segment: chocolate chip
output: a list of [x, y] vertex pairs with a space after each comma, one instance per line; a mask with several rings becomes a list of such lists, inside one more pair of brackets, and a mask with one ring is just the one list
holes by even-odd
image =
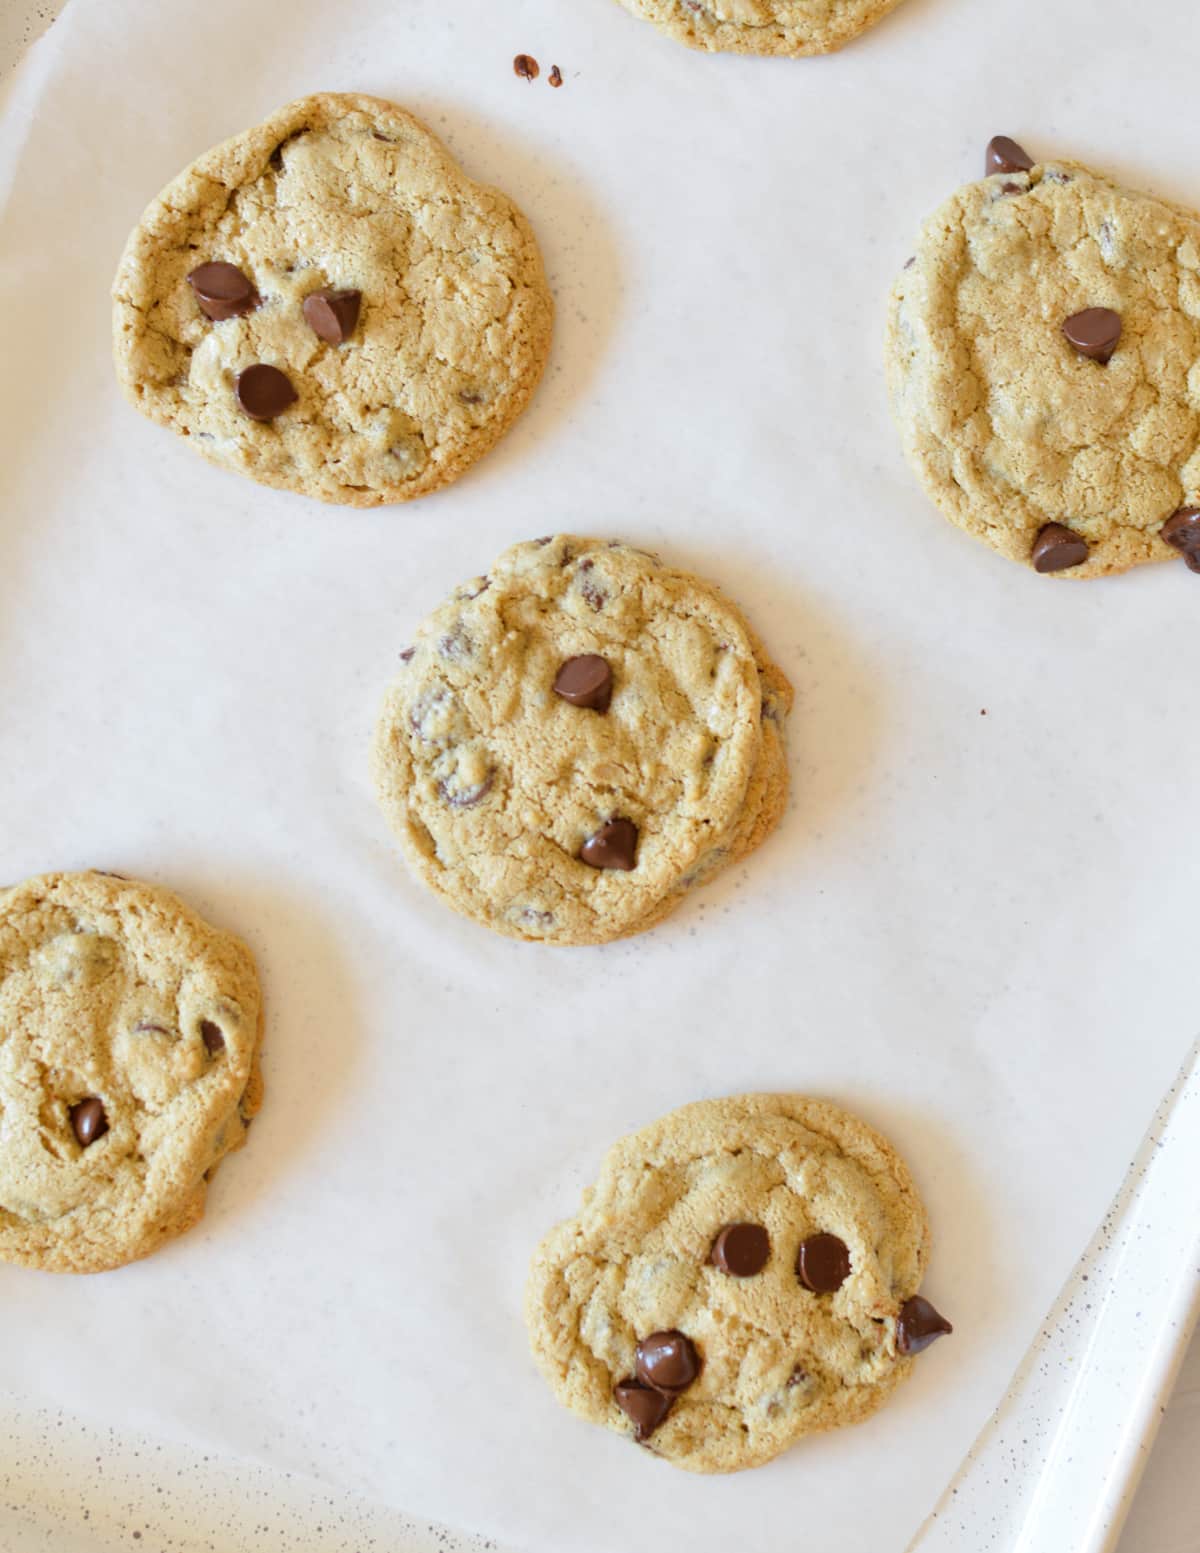
[[787, 1388], [791, 1389], [807, 1380], [808, 1378], [808, 1371], [801, 1365], [796, 1365], [793, 1370], [786, 1384]]
[[539, 65], [534, 57], [524, 54], [519, 54], [514, 58], [513, 65], [514, 71], [517, 76], [531, 82], [539, 76]]
[[399, 652], [399, 657], [400, 661], [407, 663], [413, 659], [416, 650], [415, 647], [409, 647]]
[[239, 404], [245, 413], [257, 421], [269, 422], [285, 410], [299, 398], [285, 374], [276, 367], [266, 364], [255, 364], [245, 369], [237, 378], [236, 391]]
[[953, 1327], [935, 1308], [929, 1301], [918, 1295], [914, 1295], [903, 1303], [897, 1323], [897, 1348], [902, 1355], [909, 1355], [921, 1352], [941, 1336], [952, 1333]]
[[134, 1027], [134, 1033], [157, 1033], [169, 1036], [172, 1032], [165, 1027], [149, 1019], [138, 1021]]
[[1062, 331], [1069, 343], [1082, 355], [1106, 365], [1116, 350], [1121, 334], [1122, 325], [1120, 315], [1111, 309], [1100, 307], [1091, 307], [1071, 316], [1062, 324]]
[[1050, 573], [1074, 567], [1086, 561], [1089, 554], [1088, 543], [1063, 524], [1049, 523], [1040, 530], [1034, 542], [1031, 559], [1035, 570], [1041, 573]]
[[103, 1136], [108, 1130], [108, 1123], [104, 1107], [100, 1099], [96, 1097], [88, 1097], [69, 1108], [69, 1113], [72, 1126], [78, 1141], [82, 1147], [86, 1148]]
[[1017, 142], [1006, 136], [995, 136], [988, 143], [985, 154], [985, 177], [997, 173], [1012, 173], [1031, 170], [1034, 164], [1027, 152]]
[[341, 344], [353, 333], [357, 324], [361, 301], [361, 292], [354, 289], [337, 290], [332, 288], [322, 288], [307, 295], [302, 304], [303, 315], [314, 332], [323, 340], [331, 344]]
[[283, 152], [286, 146], [309, 132], [306, 126], [293, 132], [276, 145], [269, 158], [269, 165], [277, 172], [282, 171], [284, 166]]
[[553, 690], [559, 697], [575, 706], [605, 713], [610, 705], [613, 687], [612, 672], [606, 660], [598, 654], [587, 654], [569, 658], [562, 663], [553, 684]]
[[559, 88], [564, 84], [563, 77], [558, 66], [555, 63], [551, 68], [548, 78], [548, 82], [552, 87]]
[[738, 1277], [749, 1277], [758, 1274], [767, 1264], [770, 1254], [770, 1240], [767, 1230], [761, 1225], [750, 1222], [740, 1222], [727, 1225], [719, 1232], [710, 1252], [710, 1262], [725, 1273]]
[[638, 1344], [636, 1350], [636, 1370], [639, 1381], [657, 1391], [676, 1394], [689, 1387], [699, 1374], [700, 1362], [695, 1347], [685, 1335], [675, 1330], [652, 1333]]
[[635, 868], [638, 830], [631, 820], [618, 818], [606, 823], [582, 844], [580, 859], [592, 868], [630, 871]]
[[1185, 507], [1180, 509], [1165, 522], [1161, 531], [1162, 538], [1181, 553], [1189, 569], [1200, 574], [1200, 507]]
[[222, 321], [251, 312], [259, 305], [259, 296], [252, 282], [236, 265], [223, 261], [213, 261], [199, 266], [188, 274], [187, 278], [202, 312], [213, 321]]
[[665, 1419], [671, 1408], [671, 1398], [636, 1381], [630, 1380], [618, 1384], [614, 1389], [614, 1398], [617, 1404], [635, 1425], [635, 1438], [640, 1442], [646, 1440]]
[[830, 1233], [820, 1233], [801, 1242], [796, 1261], [796, 1274], [802, 1284], [815, 1294], [830, 1294], [836, 1292], [850, 1274], [851, 1266], [848, 1248], [840, 1238]]
[[220, 1027], [210, 1020], [201, 1020], [200, 1033], [204, 1044], [210, 1056], [214, 1056], [221, 1051], [225, 1049], [226, 1043], [224, 1035]]
[[483, 800], [492, 789], [495, 773], [489, 772], [480, 782], [461, 790], [451, 788], [445, 780], [439, 781], [438, 790], [441, 797], [450, 806], [459, 810], [473, 807]]

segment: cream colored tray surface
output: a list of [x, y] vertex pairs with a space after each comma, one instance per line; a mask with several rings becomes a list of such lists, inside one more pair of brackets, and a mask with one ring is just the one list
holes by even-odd
[[[269, 1011], [266, 1106], [247, 1150], [221, 1172], [204, 1225], [146, 1264], [83, 1282], [0, 1269], [4, 1377], [25, 1419], [112, 1432], [114, 1463], [138, 1438], [325, 1492], [399, 1516], [541, 1553], [613, 1553], [685, 1539], [694, 1553], [723, 1553], [751, 1519], [793, 1547], [799, 1504], [829, 1553], [898, 1553], [916, 1535], [998, 1405], [1113, 1196], [1196, 1031], [1194, 969], [1179, 934], [1193, 913], [1198, 841], [1187, 820], [1200, 747], [1197, 584], [1180, 566], [1076, 588], [1005, 565], [931, 514], [904, 465], [883, 403], [879, 352], [884, 296], [921, 216], [977, 167], [994, 131], [1200, 202], [1190, 145], [1161, 103], [1189, 101], [1200, 18], [1151, 0], [1119, 29], [1098, 27], [1091, 2], [913, 0], [839, 58], [806, 63], [704, 58], [661, 39], [608, 0], [262, 1], [75, 0], [11, 82], [0, 120], [0, 419], [5, 483], [0, 519], [0, 879], [55, 866], [100, 865], [165, 881], [255, 944]], [[119, 402], [108, 361], [107, 288], [123, 239], [146, 199], [200, 150], [295, 95], [330, 86], [394, 96], [435, 124], [470, 171], [511, 191], [538, 230], [560, 308], [552, 369], [529, 414], [497, 452], [451, 491], [409, 508], [362, 515], [317, 507], [210, 470]], [[372, 803], [364, 755], [377, 700], [416, 619], [512, 540], [559, 528], [622, 534], [726, 584], [797, 684], [793, 804], [778, 838], [651, 935], [599, 951], [547, 952], [499, 940], [442, 910], [407, 879]], [[699, 1483], [558, 1412], [528, 1361], [518, 1310], [529, 1248], [574, 1202], [613, 1137], [701, 1094], [802, 1087], [849, 1105], [892, 1136], [921, 1181], [938, 1237], [926, 1291], [957, 1325], [877, 1418], [737, 1479]], [[562, 90], [513, 77], [518, 50], [562, 67]], [[1155, 1238], [1167, 1259], [1191, 1254], [1170, 1222]]]

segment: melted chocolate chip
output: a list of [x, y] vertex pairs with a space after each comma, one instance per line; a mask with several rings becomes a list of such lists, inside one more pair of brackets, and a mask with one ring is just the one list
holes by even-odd
[[671, 1398], [658, 1391], [630, 1379], [614, 1387], [614, 1400], [635, 1425], [635, 1439], [640, 1442], [646, 1440], [665, 1419], [671, 1408]]
[[988, 143], [985, 154], [985, 177], [997, 173], [1012, 173], [1031, 170], [1034, 164], [1032, 159], [1018, 143], [1006, 136], [995, 136]]
[[134, 1033], [157, 1033], [165, 1035], [173, 1033], [165, 1027], [151, 1020], [147, 1019], [136, 1022], [134, 1029]]
[[918, 1295], [914, 1295], [903, 1303], [897, 1322], [897, 1348], [902, 1355], [909, 1355], [921, 1352], [941, 1336], [952, 1333], [953, 1327], [935, 1308], [929, 1301]]
[[88, 1097], [70, 1107], [69, 1114], [73, 1129], [80, 1145], [85, 1149], [99, 1139], [110, 1129], [104, 1107], [100, 1099], [96, 1097]]
[[606, 660], [601, 655], [588, 654], [568, 658], [561, 666], [554, 681], [553, 690], [559, 697], [575, 706], [605, 713], [610, 705], [613, 687], [612, 672]]
[[526, 54], [518, 54], [513, 60], [513, 68], [516, 75], [521, 78], [530, 81], [536, 80], [540, 72], [538, 63], [536, 59]]
[[802, 1284], [816, 1294], [830, 1294], [836, 1292], [849, 1276], [851, 1269], [849, 1250], [841, 1238], [829, 1233], [820, 1233], [807, 1239], [800, 1244], [796, 1262], [796, 1274]]
[[580, 860], [592, 868], [631, 871], [636, 867], [636, 851], [638, 840], [638, 829], [631, 820], [618, 818], [606, 823], [582, 844], [580, 855]]
[[451, 789], [444, 780], [438, 783], [439, 794], [448, 805], [457, 809], [464, 809], [473, 807], [483, 800], [492, 789], [495, 773], [489, 772], [480, 782], [462, 790]]
[[302, 306], [303, 316], [318, 337], [330, 344], [342, 344], [355, 330], [360, 310], [361, 292], [354, 289], [336, 290], [332, 288], [322, 288], [305, 296]]
[[1115, 352], [1121, 336], [1122, 324], [1120, 315], [1111, 309], [1100, 307], [1091, 307], [1071, 316], [1062, 325], [1063, 334], [1071, 345], [1082, 355], [1106, 365]]
[[563, 77], [557, 64], [551, 66], [551, 68], [548, 78], [548, 82], [552, 87], [557, 88], [561, 87], [564, 83]]
[[695, 1347], [685, 1335], [675, 1330], [652, 1333], [638, 1344], [636, 1350], [636, 1368], [638, 1380], [644, 1385], [669, 1394], [677, 1394], [691, 1385], [699, 1373], [700, 1363]]
[[199, 266], [188, 274], [187, 278], [202, 312], [213, 321], [222, 321], [249, 313], [259, 305], [260, 298], [252, 282], [236, 265], [223, 261], [213, 261]]
[[1071, 568], [1087, 561], [1089, 550], [1087, 542], [1064, 525], [1052, 523], [1042, 527], [1035, 540], [1031, 558], [1035, 570], [1044, 574]]
[[727, 1225], [719, 1232], [710, 1252], [710, 1260], [715, 1267], [732, 1276], [749, 1277], [760, 1273], [767, 1264], [770, 1256], [770, 1238], [764, 1226], [750, 1222], [740, 1222]]
[[285, 374], [276, 367], [266, 364], [255, 364], [245, 369], [237, 378], [236, 391], [238, 402], [245, 413], [257, 421], [266, 422], [274, 419], [298, 399], [298, 395]]
[[1190, 570], [1200, 573], [1200, 507], [1184, 507], [1175, 512], [1164, 524], [1161, 531], [1162, 538], [1180, 552]]
[[284, 166], [283, 152], [286, 147], [294, 141], [309, 132], [306, 127], [298, 129], [278, 143], [270, 155], [269, 160], [270, 167], [277, 172], [282, 171]]
[[224, 1035], [220, 1027], [210, 1020], [201, 1020], [200, 1033], [204, 1044], [210, 1056], [214, 1056], [225, 1049], [226, 1043]]

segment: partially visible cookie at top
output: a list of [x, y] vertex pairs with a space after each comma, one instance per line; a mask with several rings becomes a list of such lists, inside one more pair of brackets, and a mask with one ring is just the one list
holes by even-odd
[[196, 1223], [203, 1213], [208, 1186], [223, 1156], [241, 1146], [262, 1098], [258, 1053], [263, 1015], [252, 954], [239, 940], [205, 923], [175, 895], [163, 888], [99, 872], [46, 874], [0, 892], [0, 1260], [45, 1270], [82, 1273], [112, 1269], [151, 1253]]
[[577, 1215], [551, 1231], [533, 1258], [526, 1292], [526, 1318], [534, 1359], [561, 1403], [586, 1420], [604, 1425], [675, 1465], [696, 1472], [730, 1472], [764, 1464], [803, 1437], [863, 1419], [877, 1409], [912, 1368], [912, 1358], [952, 1327], [919, 1291], [930, 1253], [927, 1217], [906, 1165], [878, 1132], [833, 1104], [795, 1094], [756, 1094], [690, 1104], [612, 1146]]
[[656, 25], [660, 30], [696, 49], [764, 55], [808, 56], [836, 51], [882, 18], [898, 4], [900, 0], [621, 0], [628, 10]]
[[890, 397], [907, 456], [932, 499], [950, 520], [1002, 554], [1042, 572], [1083, 579], [1118, 572], [1144, 562], [1172, 559], [1200, 572], [1200, 215], [1147, 194], [1132, 192], [1072, 161], [1038, 161], [1008, 137], [995, 137], [986, 149], [984, 179], [964, 186], [927, 220], [892, 293], [885, 349]]
[[469, 179], [429, 128], [392, 103], [361, 95], [319, 94], [291, 103], [262, 124], [208, 151], [152, 200], [129, 239], [114, 282], [114, 355], [119, 382], [133, 406], [179, 434], [208, 459], [266, 484], [327, 501], [361, 507], [404, 501], [447, 485], [494, 445], [530, 401], [548, 354], [554, 308], [530, 224], [506, 195]]
[[422, 625], [385, 700], [374, 745], [374, 778], [383, 809], [418, 877], [457, 910], [511, 937], [560, 945], [601, 943], [649, 928], [677, 905], [687, 890], [743, 857], [762, 841], [782, 815], [788, 788], [783, 728], [792, 690], [738, 609], [714, 586], [623, 543], [562, 535], [513, 546], [482, 576], [463, 586]]

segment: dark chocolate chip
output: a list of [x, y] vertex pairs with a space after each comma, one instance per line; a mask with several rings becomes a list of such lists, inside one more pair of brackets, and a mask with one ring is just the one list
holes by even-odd
[[568, 658], [561, 666], [554, 681], [553, 690], [559, 697], [575, 706], [605, 713], [610, 705], [613, 687], [612, 672], [606, 660], [598, 654], [588, 654]]
[[695, 1347], [685, 1335], [675, 1330], [652, 1333], [638, 1344], [636, 1350], [636, 1369], [638, 1379], [645, 1385], [670, 1394], [677, 1394], [691, 1385], [699, 1373], [700, 1363]]
[[1062, 325], [1063, 334], [1071, 345], [1082, 355], [1106, 365], [1116, 350], [1122, 331], [1121, 317], [1116, 311], [1102, 307], [1091, 307], [1071, 316]]
[[517, 76], [531, 82], [539, 76], [539, 65], [535, 58], [526, 54], [519, 54], [514, 58], [513, 65], [514, 71]]
[[1031, 559], [1035, 570], [1041, 573], [1050, 573], [1074, 567], [1087, 561], [1090, 548], [1084, 539], [1062, 524], [1049, 523], [1040, 530], [1034, 542]]
[[239, 404], [245, 413], [255, 420], [264, 422], [272, 420], [297, 400], [298, 396], [286, 375], [276, 367], [259, 363], [246, 368], [237, 378], [236, 391]]
[[1181, 553], [1188, 568], [1200, 574], [1200, 507], [1184, 507], [1175, 512], [1164, 524], [1161, 531], [1162, 538]]
[[985, 177], [997, 173], [1012, 173], [1031, 170], [1034, 164], [1027, 152], [1017, 142], [1006, 136], [995, 136], [988, 143], [985, 154]]
[[70, 1107], [69, 1113], [72, 1126], [78, 1141], [82, 1147], [86, 1148], [103, 1136], [108, 1130], [108, 1123], [104, 1107], [100, 1099], [96, 1097], [88, 1097]]
[[559, 88], [564, 84], [563, 77], [558, 66], [555, 63], [551, 68], [548, 78], [548, 82], [552, 87]]
[[224, 1035], [220, 1027], [210, 1020], [201, 1020], [200, 1031], [203, 1042], [209, 1054], [213, 1056], [225, 1049], [226, 1043]]
[[631, 820], [618, 818], [606, 823], [582, 844], [580, 859], [592, 868], [630, 871], [635, 868], [638, 830]]
[[200, 266], [188, 273], [187, 280], [192, 288], [202, 312], [213, 321], [221, 321], [249, 313], [259, 305], [259, 296], [252, 282], [236, 265], [223, 261], [213, 261]]
[[952, 1333], [953, 1327], [935, 1308], [929, 1301], [918, 1295], [914, 1295], [903, 1303], [897, 1323], [897, 1348], [902, 1355], [918, 1354], [941, 1336]]
[[314, 332], [323, 340], [331, 344], [341, 344], [353, 334], [358, 320], [362, 293], [355, 289], [320, 288], [306, 296], [302, 304], [303, 315]]
[[671, 1407], [671, 1398], [658, 1391], [630, 1379], [614, 1387], [614, 1398], [617, 1404], [635, 1425], [635, 1438], [640, 1442], [646, 1440], [665, 1419]]
[[830, 1233], [820, 1233], [807, 1239], [800, 1244], [796, 1262], [796, 1274], [802, 1284], [815, 1294], [830, 1294], [836, 1292], [850, 1274], [851, 1266], [848, 1248], [840, 1238]]
[[445, 780], [439, 781], [438, 790], [441, 797], [450, 806], [457, 809], [464, 809], [473, 807], [483, 800], [491, 791], [494, 780], [494, 773], [489, 771], [482, 781], [467, 788], [460, 790], [450, 788]]
[[738, 1277], [749, 1277], [760, 1273], [767, 1264], [770, 1256], [770, 1238], [764, 1226], [750, 1222], [740, 1222], [727, 1225], [721, 1230], [713, 1244], [710, 1254], [711, 1263], [725, 1273]]

